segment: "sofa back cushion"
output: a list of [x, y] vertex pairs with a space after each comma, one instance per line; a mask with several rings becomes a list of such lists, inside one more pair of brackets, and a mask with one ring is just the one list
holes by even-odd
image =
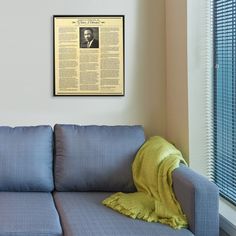
[[5, 127], [0, 127], [0, 191], [43, 191], [48, 192], [54, 189], [52, 166], [53, 156], [53, 137], [52, 128], [49, 126], [21, 127], [12, 128], [3, 126]]
[[143, 128], [140, 126], [94, 126], [62, 125], [56, 125], [55, 128], [56, 149], [55, 170], [55, 185], [57, 191], [117, 191], [130, 192], [135, 191], [132, 175], [132, 163], [138, 150], [145, 140]]

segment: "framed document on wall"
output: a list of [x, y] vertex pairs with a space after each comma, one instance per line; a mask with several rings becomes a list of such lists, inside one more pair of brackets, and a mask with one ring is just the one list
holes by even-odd
[[124, 68], [124, 15], [100, 16], [67, 16], [55, 15], [53, 18], [53, 37], [54, 59], [54, 96], [124, 96], [125, 89]]

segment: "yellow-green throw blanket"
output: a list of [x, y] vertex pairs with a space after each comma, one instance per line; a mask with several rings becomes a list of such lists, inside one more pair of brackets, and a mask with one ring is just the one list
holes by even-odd
[[103, 204], [127, 216], [144, 220], [150, 222], [159, 222], [167, 224], [176, 229], [187, 227], [187, 221], [186, 217], [183, 213], [179, 204], [176, 199], [172, 189], [172, 171], [179, 166], [180, 162], [186, 163], [181, 154], [174, 146], [159, 136], [154, 136], [144, 143], [138, 152], [132, 165], [133, 179], [138, 192], [132, 193], [123, 193], [119, 192], [109, 197], [103, 201]]

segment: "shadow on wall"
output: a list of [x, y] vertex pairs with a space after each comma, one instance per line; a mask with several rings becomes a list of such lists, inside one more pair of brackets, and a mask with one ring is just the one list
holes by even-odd
[[[150, 136], [156, 134], [165, 136], [165, 122], [166, 118], [165, 114], [166, 112], [165, 105], [166, 101], [165, 74], [165, 1], [163, 0], [155, 1], [157, 0], [148, 0], [150, 1], [139, 0], [137, 4], [137, 12], [134, 27], [134, 39], [132, 43], [127, 31], [126, 34], [127, 42], [126, 40], [127, 59], [130, 56], [128, 55], [129, 47], [133, 47], [132, 50], [135, 54], [133, 64], [134, 77], [136, 81], [134, 81], [134, 87], [129, 88], [133, 95], [132, 98], [137, 101], [130, 101], [130, 105], [136, 102], [139, 104], [140, 108], [137, 112], [136, 116], [141, 116], [146, 121], [145, 130], [147, 130], [147, 135]], [[127, 60], [125, 64], [129, 65]], [[127, 109], [132, 109], [131, 107]]]

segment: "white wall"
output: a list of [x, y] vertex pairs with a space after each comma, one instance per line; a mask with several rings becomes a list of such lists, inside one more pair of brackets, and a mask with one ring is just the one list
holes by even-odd
[[[196, 1], [194, 0], [188, 0], [188, 9], [187, 13], [188, 17], [188, 24], [187, 28], [188, 32], [188, 89], [189, 111], [189, 137], [190, 163], [191, 167], [203, 175], [207, 175], [209, 157], [207, 151], [208, 147], [207, 146], [208, 141], [207, 137], [208, 133], [207, 120], [207, 110], [206, 103], [208, 102], [207, 91], [208, 73], [210, 69], [210, 60], [211, 48], [209, 48], [208, 41], [210, 36], [207, 27], [209, 28], [208, 21], [207, 11], [209, 11], [208, 6], [209, 1], [203, 0]], [[206, 63], [209, 58], [209, 64]]]
[[[140, 124], [144, 125], [147, 135], [160, 134], [165, 135], [165, 11], [165, 0], [159, 0], [118, 0], [86, 0], [43, 0], [39, 1], [25, 0], [17, 1], [9, 0], [1, 2], [0, 15], [0, 125], [27, 125], [65, 123], [90, 124]], [[126, 19], [125, 37], [126, 85], [126, 97], [53, 97], [53, 68], [52, 15], [67, 15], [98, 14], [124, 14]]]
[[167, 102], [167, 135], [168, 139], [175, 143], [182, 152], [192, 168], [202, 174], [207, 175], [208, 158], [207, 153], [207, 138], [206, 115], [206, 69], [205, 65], [207, 48], [204, 48], [206, 29], [203, 24], [205, 9], [207, 1], [203, 0], [182, 0], [176, 1], [170, 0], [166, 0], [166, 32], [167, 38], [166, 42], [167, 54], [166, 58]]

